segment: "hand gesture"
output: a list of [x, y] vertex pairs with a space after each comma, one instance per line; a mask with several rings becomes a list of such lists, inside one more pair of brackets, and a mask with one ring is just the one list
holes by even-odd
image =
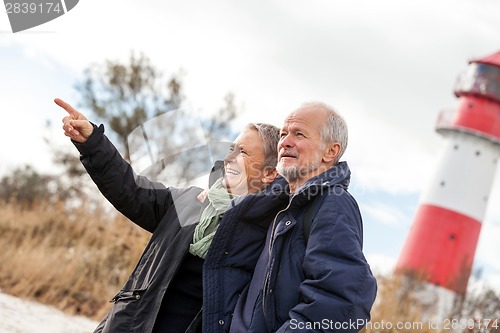
[[70, 105], [57, 97], [54, 101], [56, 104], [64, 109], [68, 112], [69, 116], [64, 117], [62, 120], [63, 124], [64, 134], [69, 137], [73, 140], [80, 143], [84, 143], [89, 138], [93, 131], [93, 125], [89, 122], [85, 116], [76, 110]]

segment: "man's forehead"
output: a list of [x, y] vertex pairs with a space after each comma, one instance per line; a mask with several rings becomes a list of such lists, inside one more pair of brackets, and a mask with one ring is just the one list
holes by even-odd
[[309, 107], [304, 107], [294, 111], [288, 115], [284, 122], [283, 128], [293, 126], [310, 126], [314, 123], [320, 121], [321, 123], [325, 117], [326, 119], [326, 113], [321, 109]]
[[302, 114], [297, 114], [297, 111], [295, 111], [291, 113], [285, 118], [284, 124], [285, 126], [289, 126], [296, 123], [305, 123], [306, 121], [306, 120]]

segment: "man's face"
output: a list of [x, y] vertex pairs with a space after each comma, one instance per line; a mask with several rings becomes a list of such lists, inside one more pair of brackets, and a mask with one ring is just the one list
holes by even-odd
[[287, 117], [280, 132], [280, 140], [278, 144], [278, 160], [277, 171], [291, 183], [295, 183], [299, 186], [305, 181], [322, 172], [326, 169], [323, 162], [323, 158], [321, 134], [321, 129], [327, 118], [327, 114], [322, 110], [307, 108], [303, 108], [294, 112]]
[[265, 159], [264, 148], [264, 142], [256, 130], [247, 129], [237, 137], [231, 146], [230, 151], [226, 156], [224, 160], [224, 165], [225, 175], [223, 180], [223, 184], [231, 193], [239, 195], [249, 193], [260, 191], [263, 186], [262, 179], [264, 175], [264, 168], [263, 163]]

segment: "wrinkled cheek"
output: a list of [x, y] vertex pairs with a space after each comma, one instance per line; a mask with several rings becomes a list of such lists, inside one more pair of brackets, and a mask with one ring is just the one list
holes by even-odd
[[259, 190], [261, 188], [262, 184], [260, 178], [252, 178], [248, 180], [248, 186], [249, 190]]
[[264, 176], [262, 172], [263, 171], [257, 170], [259, 171], [255, 172], [249, 177], [248, 182], [249, 189], [258, 191], [262, 189], [263, 188], [263, 184], [262, 180]]
[[242, 194], [247, 192], [247, 182], [246, 178], [241, 176], [240, 174], [237, 178], [233, 176], [229, 178], [226, 178], [226, 188], [232, 192], [236, 194]]

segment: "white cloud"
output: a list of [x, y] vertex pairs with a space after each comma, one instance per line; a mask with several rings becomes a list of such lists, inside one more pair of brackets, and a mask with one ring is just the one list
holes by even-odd
[[366, 254], [366, 258], [371, 267], [372, 271], [375, 275], [387, 275], [392, 273], [395, 267], [396, 263], [396, 259], [385, 255], [379, 254], [373, 253], [375, 254]]
[[405, 226], [409, 219], [407, 214], [399, 208], [394, 206], [389, 203], [381, 202], [374, 202], [370, 203], [365, 203], [363, 206], [363, 211], [368, 215], [370, 219], [378, 222], [382, 224], [396, 226]]
[[356, 175], [361, 183], [369, 189], [374, 190], [381, 190], [391, 193], [413, 193], [421, 191], [432, 173], [434, 154], [434, 148], [427, 147], [426, 141], [434, 142], [435, 147], [440, 144], [439, 139], [430, 128], [424, 136], [427, 139], [421, 140], [405, 133], [404, 128], [391, 126], [384, 119], [378, 118], [368, 113], [363, 113], [360, 107], [361, 112], [350, 115], [347, 120], [350, 124], [350, 140], [349, 147], [346, 153], [346, 158], [356, 170]]
[[[245, 112], [237, 124], [252, 121], [265, 121], [279, 125], [287, 114], [304, 101], [317, 99], [334, 104], [347, 119], [350, 126], [351, 139], [346, 158], [356, 170], [356, 175], [367, 188], [395, 193], [420, 192], [430, 175], [441, 139], [434, 132], [434, 123], [441, 108], [454, 107], [456, 102], [452, 93], [453, 83], [460, 72], [466, 68], [468, 59], [493, 52], [500, 41], [500, 22], [495, 15], [500, 9], [500, 3], [492, 0], [433, 1], [429, 0], [408, 4], [393, 0], [372, 1], [358, 0], [349, 2], [309, 1], [236, 3], [226, 0], [211, 2], [156, 1], [140, 2], [129, 0], [100, 2], [89, 0], [80, 3], [69, 13], [40, 27], [18, 34], [4, 34], [0, 44], [3, 49], [21, 45], [30, 62], [38, 62], [49, 69], [70, 72], [77, 79], [88, 65], [108, 59], [127, 59], [130, 50], [144, 51], [161, 70], [168, 74], [183, 68], [185, 72], [185, 90], [191, 104], [203, 113], [210, 113], [222, 105], [222, 97], [230, 90], [235, 92], [238, 104]], [[2, 23], [5, 28], [7, 18], [5, 14]]]
[[479, 260], [484, 263], [490, 266], [500, 274], [500, 263], [498, 255], [500, 251], [500, 244], [498, 240], [500, 239], [500, 219], [492, 219], [490, 220], [485, 220], [482, 226], [478, 244], [476, 257], [481, 259]]

